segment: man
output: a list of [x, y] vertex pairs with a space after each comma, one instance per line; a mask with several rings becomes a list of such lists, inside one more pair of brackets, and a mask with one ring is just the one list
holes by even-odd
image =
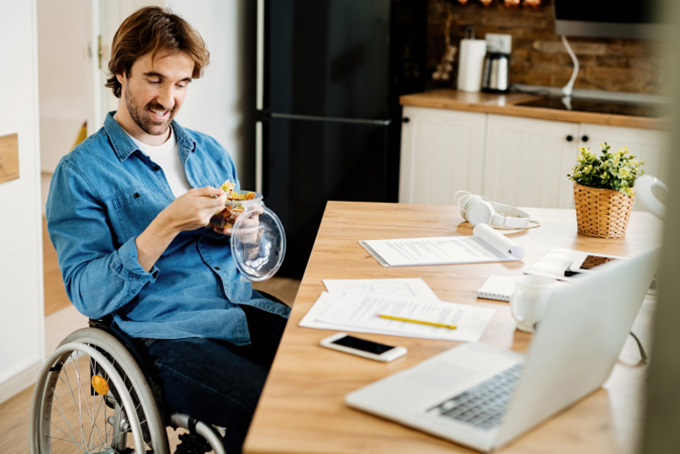
[[158, 375], [167, 405], [213, 424], [228, 427], [224, 443], [229, 453], [239, 453], [287, 318], [290, 308], [264, 298], [241, 276], [230, 253], [228, 232], [205, 228], [213, 214], [224, 206], [226, 194], [219, 187], [227, 178], [238, 184], [233, 160], [212, 137], [180, 127], [173, 119], [183, 104], [191, 80], [200, 77], [210, 58], [200, 35], [181, 18], [157, 7], [146, 7], [127, 18], [114, 36], [107, 84], [120, 99], [118, 110], [107, 115], [103, 127], [61, 160], [53, 176], [47, 204], [48, 231], [57, 251], [67, 293], [79, 312], [96, 319], [111, 314], [117, 327], [135, 340]]

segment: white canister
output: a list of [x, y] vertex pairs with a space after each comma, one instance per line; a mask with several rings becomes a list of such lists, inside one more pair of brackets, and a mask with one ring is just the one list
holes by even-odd
[[486, 40], [462, 39], [460, 43], [460, 56], [458, 69], [457, 84], [458, 90], [469, 92], [479, 92], [481, 88], [482, 77], [482, 73], [486, 51]]

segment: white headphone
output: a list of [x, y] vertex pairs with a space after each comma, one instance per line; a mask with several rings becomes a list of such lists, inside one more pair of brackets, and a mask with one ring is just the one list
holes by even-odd
[[460, 213], [464, 219], [474, 226], [481, 224], [487, 224], [494, 228], [503, 229], [523, 229], [534, 228], [541, 225], [538, 221], [531, 220], [528, 213], [519, 209], [506, 205], [493, 202], [487, 198], [480, 195], [474, 195], [465, 191], [457, 191], [454, 197], [460, 209]]

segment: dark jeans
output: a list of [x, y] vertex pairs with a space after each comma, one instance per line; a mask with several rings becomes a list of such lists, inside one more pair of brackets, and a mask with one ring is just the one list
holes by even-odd
[[224, 444], [228, 454], [240, 453], [246, 435], [287, 320], [279, 316], [251, 307], [243, 306], [251, 338], [251, 345], [238, 347], [224, 340], [203, 338], [191, 338], [171, 340], [135, 339], [142, 355], [155, 372], [162, 388], [165, 401], [170, 408], [214, 425], [227, 427]]

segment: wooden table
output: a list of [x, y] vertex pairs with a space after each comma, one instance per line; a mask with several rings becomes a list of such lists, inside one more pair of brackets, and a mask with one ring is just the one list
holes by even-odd
[[[457, 235], [471, 235], [471, 226], [460, 218], [457, 207], [445, 206], [369, 203], [329, 202], [285, 332], [244, 447], [246, 453], [442, 453], [475, 452], [461, 446], [350, 408], [344, 404], [343, 395], [388, 375], [415, 365], [427, 358], [459, 344], [454, 342], [368, 334], [360, 335], [371, 340], [409, 348], [406, 356], [386, 365], [319, 347], [320, 340], [336, 332], [298, 327], [299, 322], [325, 289], [321, 279], [400, 278], [422, 277], [442, 300], [495, 308], [497, 313], [479, 341], [522, 352], [526, 350], [531, 335], [516, 330], [507, 303], [476, 299], [476, 291], [490, 274], [516, 276], [550, 250], [559, 247], [617, 255], [630, 256], [648, 249], [660, 240], [661, 223], [649, 213], [633, 212], [625, 239], [600, 239], [577, 234], [574, 210], [524, 209], [543, 224], [540, 228], [509, 234], [515, 241], [525, 247], [527, 255], [523, 261], [478, 264], [384, 268], [359, 245], [358, 240]], [[501, 452], [520, 453], [630, 452], [634, 446], [645, 367], [634, 367], [619, 363], [604, 387], [511, 443]], [[655, 298], [648, 297], [633, 329], [645, 343]], [[633, 362], [638, 351], [627, 343], [622, 354]]]

